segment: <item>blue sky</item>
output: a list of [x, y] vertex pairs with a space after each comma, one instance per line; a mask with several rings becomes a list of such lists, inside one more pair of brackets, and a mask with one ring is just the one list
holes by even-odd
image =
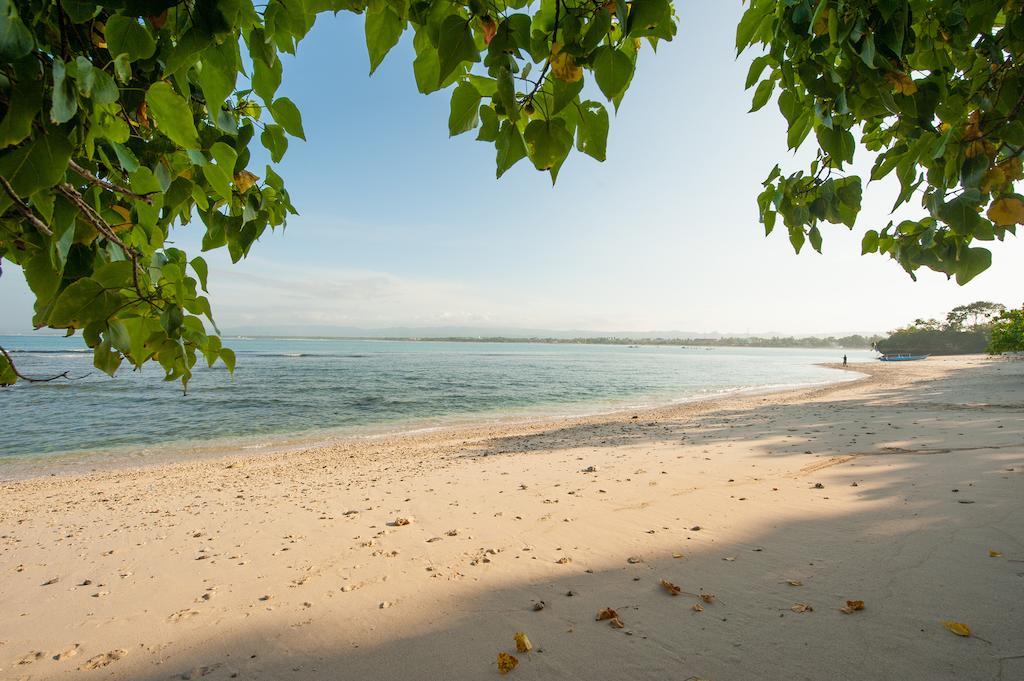
[[[246, 262], [232, 267], [225, 254], [209, 253], [214, 311], [222, 328], [285, 329], [298, 334], [305, 328], [463, 325], [563, 329], [814, 333], [889, 329], [921, 316], [939, 316], [955, 305], [983, 298], [1016, 305], [1023, 300], [1024, 245], [1019, 239], [994, 245], [994, 267], [964, 288], [924, 270], [915, 284], [891, 260], [858, 255], [861, 231], [885, 226], [896, 191], [890, 183], [871, 184], [856, 233], [827, 225], [823, 254], [794, 255], [783, 233], [764, 239], [754, 203], [762, 179], [776, 162], [793, 171], [806, 164], [809, 148], [794, 156], [786, 151], [784, 123], [774, 104], [748, 115], [750, 93], [743, 90], [748, 60], [734, 60], [733, 35], [742, 7], [736, 2], [677, 2], [681, 31], [674, 42], [642, 53], [636, 78], [612, 125], [605, 164], [574, 154], [563, 168], [556, 187], [525, 160], [495, 181], [493, 146], [473, 140], [473, 134], [447, 138], [448, 92], [420, 96], [413, 81], [411, 39], [404, 39], [370, 78], [360, 16], [323, 17], [286, 67], [282, 90], [302, 108], [308, 142], [294, 141], [279, 169], [301, 214], [281, 233], [264, 236]], [[0, 279], [0, 332], [22, 332], [30, 329], [31, 302], [19, 271], [9, 265]], [[179, 246], [198, 253], [198, 224], [173, 234]], [[870, 159], [859, 149], [858, 169], [870, 168]]]

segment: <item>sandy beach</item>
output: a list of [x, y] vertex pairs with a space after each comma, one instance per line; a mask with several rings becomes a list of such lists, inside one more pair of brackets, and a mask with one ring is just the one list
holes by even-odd
[[[453, 679], [499, 678], [496, 656], [503, 651], [519, 659], [508, 679], [1024, 680], [1024, 361], [963, 357], [851, 366], [865, 378], [837, 385], [595, 417], [418, 433], [293, 452], [3, 483], [0, 489], [0, 679]], [[516, 652], [515, 633], [526, 632], [533, 650]], [[972, 636], [957, 636], [943, 621], [966, 623]], [[848, 601], [864, 601], [863, 609], [844, 612]], [[618, 619], [595, 620], [608, 607]], [[661, 580], [679, 586], [674, 596]]]

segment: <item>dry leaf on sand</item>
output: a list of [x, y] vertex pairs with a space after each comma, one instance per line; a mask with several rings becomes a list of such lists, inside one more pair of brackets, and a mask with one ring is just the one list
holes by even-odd
[[618, 613], [612, 608], [605, 608], [597, 613], [596, 620], [599, 621], [605, 620], [614, 619], [619, 617]]
[[989, 556], [995, 558], [1000, 557], [1003, 555], [1001, 552], [994, 550], [990, 549], [989, 552]]
[[696, 612], [703, 612], [704, 608], [702, 604], [700, 603], [694, 603], [692, 606], [692, 610]]
[[798, 587], [803, 585], [802, 581], [794, 579], [790, 579], [792, 580], [787, 580], [787, 583], [791, 586]]
[[514, 635], [514, 639], [516, 646], [517, 652], [524, 653], [531, 651], [533, 646], [527, 636], [524, 632], [516, 632]]
[[971, 630], [966, 624], [950, 620], [947, 620], [943, 621], [943, 625], [946, 629], [955, 634], [962, 637], [971, 637]]
[[613, 617], [608, 623], [614, 628], [618, 628], [620, 629], [625, 627], [625, 625], [619, 617]]
[[518, 659], [513, 655], [503, 652], [499, 652], [497, 658], [497, 663], [498, 669], [501, 674], [507, 674], [518, 666]]
[[660, 582], [660, 584], [667, 592], [673, 596], [679, 595], [682, 591], [680, 587], [673, 583], [669, 581], [662, 579]]
[[807, 604], [801, 603], [795, 603], [790, 609], [794, 612], [798, 613], [811, 612], [813, 611], [813, 607]]
[[860, 600], [846, 600], [846, 606], [840, 609], [840, 611], [846, 614], [851, 614], [856, 611], [863, 610], [865, 606], [864, 601]]
[[715, 594], [709, 593], [701, 593], [700, 598], [706, 603], [711, 604], [715, 602], [716, 598]]

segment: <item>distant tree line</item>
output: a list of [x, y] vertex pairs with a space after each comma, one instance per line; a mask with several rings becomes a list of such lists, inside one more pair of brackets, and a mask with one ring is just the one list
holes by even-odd
[[535, 337], [507, 337], [503, 336], [485, 337], [397, 337], [383, 339], [389, 340], [455, 342], [517, 343], [576, 344], [646, 346], [721, 347], [826, 348], [853, 349], [869, 349], [883, 337], [855, 334], [841, 337], [734, 337], [712, 338], [644, 338], [622, 337], [587, 337], [565, 338]]
[[983, 353], [989, 350], [994, 325], [1007, 312], [1004, 305], [987, 301], [978, 301], [970, 304], [958, 306], [949, 311], [944, 320], [932, 319], [916, 319], [912, 324], [894, 331], [888, 337], [876, 343], [875, 349], [885, 354], [905, 353], [942, 355]]

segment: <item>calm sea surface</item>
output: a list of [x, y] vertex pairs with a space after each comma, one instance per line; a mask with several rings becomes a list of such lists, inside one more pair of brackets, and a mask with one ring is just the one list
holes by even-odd
[[[575, 415], [695, 399], [738, 390], [770, 389], [843, 380], [853, 375], [814, 365], [841, 359], [843, 350], [703, 348], [382, 341], [303, 339], [224, 339], [237, 352], [238, 364], [233, 377], [221, 366], [198, 369], [184, 397], [178, 383], [165, 383], [158, 365], [136, 373], [123, 368], [113, 380], [94, 369], [80, 339], [45, 336], [0, 336], [0, 344], [12, 352], [21, 373], [42, 377], [68, 371], [82, 380], [20, 385], [0, 390], [0, 479], [208, 453], [231, 453], [421, 428], [542, 416]], [[851, 361], [868, 360], [870, 352], [847, 352]]]

